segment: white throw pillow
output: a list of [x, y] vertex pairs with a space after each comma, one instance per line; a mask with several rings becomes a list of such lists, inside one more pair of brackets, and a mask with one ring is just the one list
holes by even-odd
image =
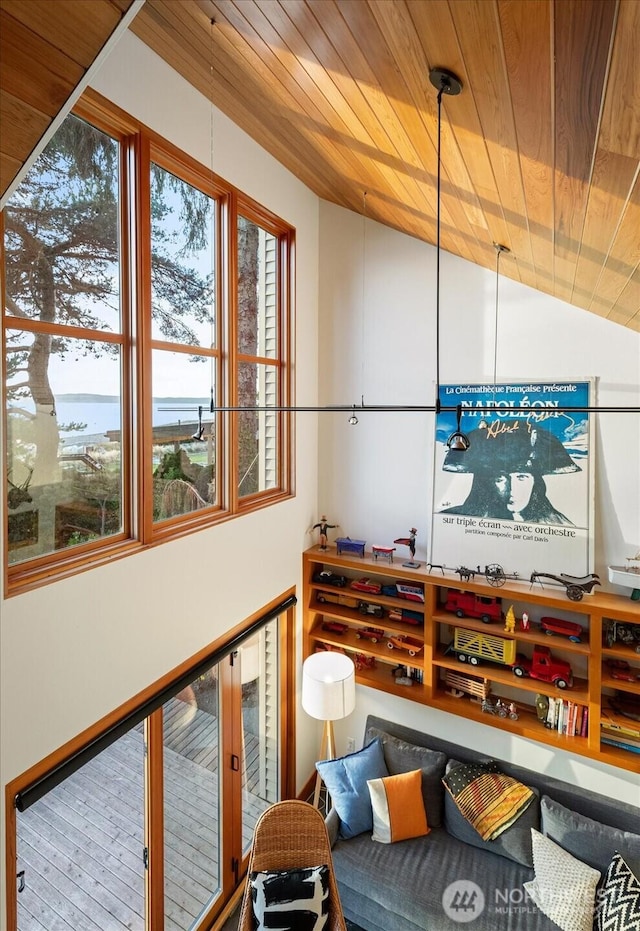
[[257, 931], [270, 928], [280, 931], [294, 931], [303, 927], [312, 931], [323, 931], [327, 923], [329, 907], [329, 873], [327, 865], [320, 865], [315, 867], [250, 873], [251, 894], [254, 914], [257, 924]]
[[524, 884], [524, 888], [540, 910], [564, 931], [592, 931], [593, 926], [596, 888], [601, 876], [600, 872], [581, 862], [548, 838], [532, 828], [532, 844], [535, 879]]

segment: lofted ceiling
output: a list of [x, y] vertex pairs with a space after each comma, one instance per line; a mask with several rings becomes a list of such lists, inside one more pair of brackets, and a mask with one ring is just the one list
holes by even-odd
[[[499, 264], [502, 274], [640, 332], [640, 0], [146, 0], [129, 28], [319, 196], [423, 240], [436, 243], [437, 92], [428, 79], [431, 67], [449, 68], [461, 79], [464, 88], [458, 97], [442, 97], [442, 248], [487, 268], [496, 269], [495, 242], [512, 250]], [[95, 29], [96, 11], [122, 13], [131, 0], [0, 0], [1, 11], [25, 26], [26, 11], [37, 11], [43, 37], [64, 32], [73, 43], [83, 34], [78, 19]], [[11, 42], [16, 70], [38, 70], [47, 59], [45, 52]], [[4, 94], [7, 69], [3, 62], [1, 74]], [[3, 34], [3, 59], [8, 44]]]
[[460, 97], [443, 97], [441, 240], [443, 248], [480, 265], [495, 269], [497, 241], [512, 250], [500, 263], [501, 272], [528, 285], [640, 331], [640, 0], [299, 0], [148, 0], [130, 28], [319, 196], [433, 244], [436, 236], [437, 92], [428, 79], [431, 67], [450, 68], [464, 83]]
[[56, 117], [73, 98], [77, 88], [132, 4], [132, 0], [29, 0], [0, 0], [0, 192], [4, 196], [27, 160], [33, 158], [39, 144], [51, 129]]

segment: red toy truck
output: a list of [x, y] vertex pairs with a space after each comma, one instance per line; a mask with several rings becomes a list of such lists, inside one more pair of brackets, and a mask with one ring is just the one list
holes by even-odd
[[514, 674], [519, 677], [527, 677], [551, 683], [561, 689], [570, 688], [573, 684], [572, 671], [570, 665], [566, 661], [554, 658], [547, 647], [535, 645], [531, 659], [518, 655], [513, 670]]
[[483, 623], [489, 623], [493, 620], [498, 621], [502, 620], [501, 599], [482, 596], [469, 592], [454, 590], [449, 590], [446, 601], [444, 606], [445, 610], [453, 612], [460, 618], [465, 617], [480, 618]]

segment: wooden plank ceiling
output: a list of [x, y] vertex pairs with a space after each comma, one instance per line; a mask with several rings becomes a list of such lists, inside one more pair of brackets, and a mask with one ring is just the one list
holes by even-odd
[[64, 106], [131, 4], [132, 0], [30, 0], [0, 0], [0, 191], [4, 194], [54, 119]]
[[[494, 270], [496, 242], [512, 250], [499, 264], [503, 274], [640, 332], [640, 0], [147, 0], [129, 28], [321, 197], [434, 244], [436, 235], [437, 93], [427, 77], [432, 66], [451, 69], [464, 83], [460, 96], [442, 98], [442, 248]], [[132, 0], [0, 0], [1, 155], [3, 192]]]
[[500, 263], [500, 273], [640, 332], [640, 0], [178, 0], [148, 0], [129, 28], [321, 197], [434, 244], [436, 232], [437, 92], [428, 80], [431, 67], [450, 68], [464, 83], [461, 95], [443, 99], [441, 245], [450, 252], [495, 270], [497, 241], [512, 250]]

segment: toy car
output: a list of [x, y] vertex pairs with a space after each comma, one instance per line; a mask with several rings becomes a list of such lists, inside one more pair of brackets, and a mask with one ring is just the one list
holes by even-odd
[[327, 592], [318, 592], [316, 598], [319, 603], [329, 603], [338, 604], [346, 607], [355, 608], [358, 606], [358, 599], [341, 593]]
[[355, 635], [358, 639], [362, 638], [370, 640], [372, 643], [376, 643], [384, 637], [384, 631], [385, 630], [373, 627], [357, 628]]
[[402, 608], [402, 609], [394, 608], [389, 611], [389, 619], [398, 622], [400, 622], [416, 626], [422, 624], [424, 619], [421, 613]]
[[455, 613], [457, 617], [462, 618], [466, 616], [480, 619], [484, 623], [489, 623], [493, 620], [502, 620], [501, 599], [477, 595], [472, 592], [449, 590], [444, 606], [445, 610]]
[[384, 617], [384, 611], [381, 606], [365, 601], [360, 601], [358, 605], [358, 609], [361, 614], [370, 615], [380, 618]]
[[350, 587], [356, 590], [376, 594], [380, 594], [381, 590], [381, 585], [372, 581], [369, 577], [363, 577], [362, 578], [352, 581]]
[[396, 585], [397, 593], [398, 597], [417, 602], [424, 603], [424, 589], [419, 586], [408, 585], [403, 583], [398, 582]]
[[341, 575], [335, 574], [328, 570], [323, 570], [314, 574], [313, 579], [314, 582], [319, 584], [340, 587], [346, 587], [347, 583], [346, 577]]
[[388, 649], [394, 649], [407, 650], [410, 656], [414, 656], [421, 652], [423, 648], [423, 643], [415, 638], [410, 637], [406, 635], [393, 635], [387, 642]]
[[563, 635], [568, 637], [570, 641], [577, 643], [581, 643], [581, 636], [583, 632], [583, 628], [577, 623], [564, 620], [552, 617], [542, 617], [540, 621], [540, 627], [548, 635], [558, 634]]
[[327, 620], [322, 623], [322, 629], [328, 631], [340, 634], [343, 634], [349, 629], [347, 625], [337, 621], [331, 620]]
[[640, 678], [640, 674], [635, 674], [627, 661], [614, 659], [608, 659], [606, 662], [609, 674], [612, 678], [629, 682], [636, 682], [636, 680]]

